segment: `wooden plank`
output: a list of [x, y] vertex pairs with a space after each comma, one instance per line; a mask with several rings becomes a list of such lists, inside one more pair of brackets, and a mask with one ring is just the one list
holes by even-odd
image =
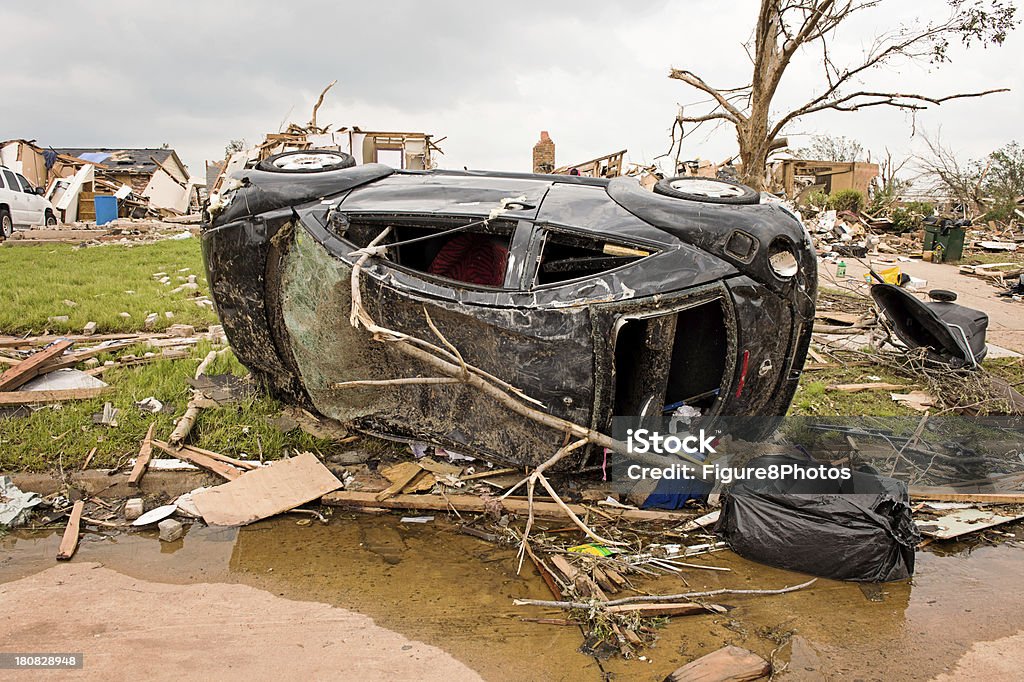
[[22, 385], [42, 373], [46, 372], [45, 366], [74, 344], [69, 340], [61, 340], [49, 347], [36, 353], [5, 371], [0, 376], [0, 391], [10, 391]]
[[878, 382], [871, 382], [869, 383], [836, 384], [828, 386], [828, 390], [836, 390], [846, 392], [857, 392], [867, 390], [884, 390], [888, 391], [895, 390], [901, 390], [911, 388], [906, 385]]
[[258, 463], [243, 460], [239, 460], [223, 454], [201, 448], [195, 445], [189, 444], [182, 447], [192, 452], [207, 456], [213, 459], [244, 469], [252, 470], [261, 467]]
[[74, 503], [66, 528], [58, 549], [57, 560], [67, 560], [71, 559], [77, 548], [79, 539], [81, 519], [85, 504], [82, 499]]
[[515, 473], [521, 470], [514, 468], [501, 468], [492, 470], [478, 472], [460, 477], [459, 480], [464, 482], [512, 473]]
[[416, 462], [403, 462], [393, 467], [393, 478], [388, 477], [392, 482], [390, 486], [376, 494], [374, 497], [375, 502], [380, 502], [399, 493], [420, 474], [423, 470]]
[[342, 483], [311, 453], [303, 453], [292, 458], [276, 461], [265, 467], [247, 472], [236, 480], [213, 488], [193, 493], [192, 499], [206, 522], [212, 525], [234, 526], [243, 525], [290, 510], [340, 487]]
[[669, 674], [664, 682], [748, 682], [768, 676], [771, 672], [771, 664], [756, 654], [743, 648], [730, 645], [695, 660]]
[[1024, 492], [1004, 492], [970, 493], [960, 492], [951, 488], [933, 488], [911, 487], [909, 492], [911, 499], [916, 500], [975, 503], [988, 504], [1024, 504]]
[[69, 400], [78, 400], [95, 398], [103, 395], [113, 390], [112, 386], [103, 386], [105, 387], [33, 391], [14, 391], [0, 392], [0, 406], [11, 406], [58, 402]]
[[166, 339], [171, 335], [161, 333], [151, 334], [125, 333], [112, 333], [100, 335], [49, 335], [29, 337], [0, 337], [0, 348], [13, 348], [43, 346], [58, 340], [69, 340], [75, 342], [98, 342], [106, 340], [130, 339], [136, 339], [141, 342], [153, 339]]
[[132, 487], [137, 487], [146, 471], [150, 460], [152, 456], [153, 438], [156, 426], [156, 422], [152, 422], [149, 427], [140, 448], [140, 450], [128, 479], [128, 485]]
[[[487, 512], [483, 498], [472, 495], [449, 495], [445, 496], [424, 494], [408, 495], [397, 495], [384, 500], [377, 500], [375, 492], [337, 491], [325, 495], [322, 503], [333, 506], [372, 507], [395, 509], [445, 511], [452, 508], [460, 512]], [[604, 512], [613, 518], [637, 521], [665, 521], [680, 522], [692, 518], [692, 513], [606, 508]], [[567, 516], [560, 506], [553, 502], [534, 501], [534, 513], [537, 518], [564, 520]], [[529, 504], [525, 499], [507, 498], [501, 501], [502, 508], [514, 513], [527, 513]], [[592, 510], [577, 504], [566, 504], [574, 513], [581, 516]]]
[[190, 462], [215, 473], [229, 481], [233, 481], [241, 475], [242, 471], [222, 462], [197, 452], [193, 452], [185, 447], [176, 449], [165, 442], [153, 439], [153, 445], [170, 455]]

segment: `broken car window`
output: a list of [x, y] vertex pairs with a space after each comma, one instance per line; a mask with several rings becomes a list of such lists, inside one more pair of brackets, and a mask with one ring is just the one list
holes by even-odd
[[[462, 283], [488, 287], [503, 287], [514, 223], [507, 221], [492, 221], [486, 224], [479, 219], [467, 224], [464, 220], [431, 222], [411, 220], [407, 223], [399, 222], [391, 223], [392, 231], [385, 243], [393, 245], [388, 249], [387, 257], [391, 262], [411, 270]], [[379, 221], [361, 222], [353, 219], [345, 237], [358, 246], [365, 246], [388, 225]]]
[[544, 285], [588, 277], [626, 265], [649, 255], [651, 251], [612, 243], [584, 236], [557, 232], [548, 232], [546, 236], [537, 277], [537, 285]]

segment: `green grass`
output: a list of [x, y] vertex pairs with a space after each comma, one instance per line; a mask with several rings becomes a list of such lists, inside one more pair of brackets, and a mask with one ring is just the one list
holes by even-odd
[[[76, 249], [68, 245], [0, 247], [0, 272], [4, 273], [0, 315], [0, 335], [78, 332], [90, 320], [98, 323], [98, 332], [140, 332], [147, 313], [158, 312], [157, 330], [178, 322], [204, 328], [218, 320], [210, 309], [196, 306], [188, 292], [170, 293], [189, 274], [196, 274], [200, 294], [208, 292], [198, 239], [129, 246], [116, 245]], [[97, 448], [91, 467], [113, 467], [135, 455], [151, 421], [157, 421], [156, 437], [166, 440], [192, 394], [187, 381], [211, 347], [205, 342], [194, 348], [189, 358], [108, 370], [101, 378], [115, 388], [102, 398], [44, 406], [28, 416], [0, 420], [0, 470], [57, 471], [79, 468], [91, 448]], [[281, 405], [260, 388], [255, 395], [232, 405], [202, 410], [188, 442], [229, 455], [273, 459], [281, 457], [285, 448], [318, 451], [327, 455], [339, 446], [296, 430], [284, 434], [266, 421], [280, 412]], [[230, 372], [243, 377], [248, 372], [230, 353], [220, 356], [206, 374]], [[150, 414], [133, 405], [150, 395], [174, 408], [174, 414]], [[120, 410], [116, 427], [93, 424], [92, 415], [101, 411], [107, 401]], [[152, 349], [142, 344], [98, 357], [101, 362], [127, 353], [141, 355]], [[163, 270], [174, 280], [170, 286], [161, 285], [152, 275]], [[69, 315], [67, 324], [46, 323], [48, 316]], [[78, 303], [74, 307], [63, 304], [64, 298]], [[173, 311], [174, 317], [167, 320], [163, 311]], [[126, 319], [117, 314], [123, 311], [132, 315]]]
[[1014, 252], [989, 252], [981, 250], [965, 253], [963, 257], [958, 263], [958, 265], [1002, 263], [1019, 263], [1024, 262], [1024, 251], [1018, 250]]
[[[178, 322], [204, 328], [216, 322], [216, 314], [208, 307], [198, 308], [193, 299], [197, 292], [183, 291], [176, 294], [170, 293], [191, 274], [197, 275], [198, 293], [208, 294], [199, 241], [199, 239], [169, 240], [132, 246], [112, 245], [78, 248], [66, 244], [0, 247], [0, 271], [3, 275], [0, 311], [0, 334], [79, 333], [88, 321], [97, 322], [97, 333], [140, 331], [147, 313], [159, 313], [154, 329], [160, 330]], [[152, 275], [164, 271], [172, 280], [171, 285], [160, 284]], [[48, 317], [68, 316], [68, 322], [48, 322]], [[164, 314], [168, 310], [175, 315], [170, 320]], [[122, 311], [131, 314], [128, 318], [120, 317]]]
[[[104, 397], [82, 401], [71, 401], [38, 409], [27, 417], [16, 417], [0, 421], [0, 470], [57, 471], [62, 465], [65, 470], [79, 469], [92, 446], [98, 449], [90, 466], [101, 468], [117, 466], [135, 455], [150, 423], [157, 421], [156, 437], [166, 441], [178, 416], [184, 411], [192, 391], [187, 382], [210, 347], [201, 343], [189, 359], [161, 360], [151, 364], [108, 370], [102, 378], [115, 387], [115, 391]], [[225, 454], [258, 459], [261, 451], [267, 460], [281, 458], [284, 448], [317, 451], [325, 455], [339, 449], [334, 443], [313, 437], [298, 430], [283, 433], [266, 421], [280, 411], [280, 404], [261, 390], [256, 395], [232, 405], [202, 410], [189, 438], [190, 443]], [[211, 375], [229, 372], [243, 377], [247, 372], [231, 353], [220, 355], [206, 373]], [[92, 415], [102, 411], [104, 403], [110, 401], [119, 411], [116, 428], [93, 424]], [[154, 414], [140, 410], [134, 403], [150, 396], [174, 407], [174, 414]], [[125, 350], [137, 354], [144, 349], [139, 347]]]
[[880, 365], [846, 367], [841, 366], [819, 370], [805, 370], [788, 414], [792, 416], [855, 416], [860, 415], [883, 416], [898, 416], [920, 414], [910, 408], [892, 400], [890, 394], [894, 392], [901, 393], [916, 390], [912, 388], [899, 391], [869, 390], [851, 393], [827, 389], [829, 385], [839, 384], [868, 383], [874, 381], [868, 377], [880, 377], [880, 382], [912, 386], [913, 381]]

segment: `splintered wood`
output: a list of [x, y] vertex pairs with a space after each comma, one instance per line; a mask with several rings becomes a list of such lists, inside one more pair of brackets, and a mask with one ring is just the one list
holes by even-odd
[[229, 481], [236, 479], [242, 474], [241, 470], [216, 458], [212, 457], [189, 446], [172, 447], [169, 443], [154, 440], [152, 444], [169, 455], [185, 460], [215, 473]]
[[152, 422], [148, 429], [128, 480], [128, 486], [137, 487], [145, 473], [152, 455], [153, 441], [156, 426], [156, 422]]
[[74, 344], [69, 339], [56, 342], [49, 347], [34, 354], [28, 358], [9, 368], [0, 375], [0, 391], [10, 391], [20, 386], [39, 375], [47, 371], [46, 366], [60, 356]]

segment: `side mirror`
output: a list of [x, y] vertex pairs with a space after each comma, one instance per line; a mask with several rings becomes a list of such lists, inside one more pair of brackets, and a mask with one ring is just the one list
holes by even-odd
[[46, 194], [46, 189], [43, 187], [36, 187], [33, 191], [36, 195], [43, 196]]

